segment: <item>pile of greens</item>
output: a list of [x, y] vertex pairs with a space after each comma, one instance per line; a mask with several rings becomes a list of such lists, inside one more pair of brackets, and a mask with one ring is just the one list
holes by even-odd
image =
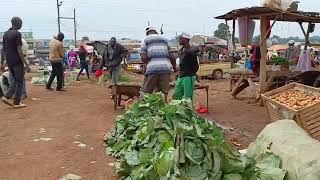
[[207, 121], [203, 118], [196, 115], [186, 100], [178, 101], [173, 101], [169, 105], [165, 105], [162, 96], [158, 94], [147, 95], [141, 100], [133, 105], [123, 116], [119, 116], [116, 121], [116, 126], [112, 133], [104, 140], [108, 146], [106, 152], [118, 159], [114, 166], [121, 179], [130, 180], [238, 180], [283, 180], [286, 171], [279, 169], [280, 164], [279, 162], [280, 158], [272, 154], [258, 153], [263, 155], [259, 156], [259, 160], [262, 164], [258, 164], [254, 157], [250, 157], [246, 155], [242, 155], [225, 141], [223, 130], [212, 123]]
[[268, 63], [268, 65], [274, 65], [272, 64], [277, 65], [290, 65], [290, 63], [288, 59], [281, 57], [272, 57]]

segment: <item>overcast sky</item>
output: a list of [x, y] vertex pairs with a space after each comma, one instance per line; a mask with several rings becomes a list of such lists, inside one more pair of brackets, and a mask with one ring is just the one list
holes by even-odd
[[[62, 0], [63, 4], [61, 7], [61, 16], [69, 17], [73, 17], [73, 8], [77, 10], [78, 33], [79, 38], [86, 35], [93, 39], [108, 39], [112, 36], [119, 38], [125, 37], [139, 39], [144, 37], [144, 30], [149, 21], [153, 27], [160, 28], [163, 23], [165, 34], [168, 38], [174, 37], [177, 32], [185, 31], [194, 34], [203, 34], [212, 35], [218, 24], [224, 21], [216, 20], [213, 17], [223, 14], [233, 9], [238, 8], [260, 5], [260, 0]], [[12, 16], [20, 16], [24, 21], [23, 27], [22, 31], [26, 31], [33, 30], [35, 38], [50, 38], [57, 33], [57, 15], [56, 0], [0, 0], [0, 31], [5, 31], [10, 25], [10, 20]], [[292, 23], [276, 23], [273, 33], [282, 36], [286, 36], [290, 35], [297, 36], [302, 36], [301, 31], [297, 25]], [[299, 7], [305, 11], [319, 11], [319, 0], [304, 0]], [[62, 32], [66, 33], [66, 38], [73, 39], [73, 22], [70, 20], [62, 20]], [[313, 35], [320, 35], [320, 26], [316, 26], [318, 27]]]

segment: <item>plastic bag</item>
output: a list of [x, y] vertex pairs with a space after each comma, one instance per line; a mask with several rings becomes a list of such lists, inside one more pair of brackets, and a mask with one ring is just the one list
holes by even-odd
[[261, 5], [267, 7], [278, 9], [280, 9], [284, 11], [287, 11], [290, 6], [293, 2], [293, 0], [261, 0]]
[[310, 52], [309, 50], [305, 51], [302, 51], [298, 62], [297, 66], [301, 72], [311, 71], [312, 67], [311, 61]]
[[251, 70], [252, 70], [253, 66], [253, 64], [251, 60], [247, 60], [245, 66], [246, 69]]
[[238, 19], [239, 33], [239, 37], [241, 46], [245, 47], [246, 46], [252, 44], [253, 40], [254, 30], [255, 32], [255, 27], [256, 23], [252, 19], [245, 17], [239, 17]]
[[320, 152], [320, 142], [312, 138], [292, 120], [281, 120], [274, 123], [267, 125], [265, 129], [260, 133], [256, 141], [249, 146], [248, 151], [248, 155], [256, 154], [261, 151], [259, 147], [263, 147], [265, 145], [270, 145], [270, 150], [275, 154], [281, 157], [282, 161], [281, 164], [281, 168], [287, 170], [286, 180], [320, 180], [320, 154], [315, 152]]
[[102, 70], [98, 70], [97, 72], [96, 70], [96, 77], [99, 77], [103, 75], [103, 74]]

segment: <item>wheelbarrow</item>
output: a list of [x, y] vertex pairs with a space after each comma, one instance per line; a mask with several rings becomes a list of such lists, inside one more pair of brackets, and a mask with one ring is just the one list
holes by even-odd
[[288, 78], [287, 83], [287, 84], [295, 82], [298, 83], [309, 86], [317, 86], [317, 82], [316, 82], [318, 78], [320, 75], [320, 71], [305, 71], [307, 72], [303, 72], [295, 76]]
[[135, 98], [133, 97], [139, 97], [140, 95], [141, 86], [140, 85], [128, 84], [114, 84], [116, 85], [111, 85], [110, 84], [109, 89], [112, 89], [112, 97], [114, 101], [114, 109], [117, 110], [118, 106], [121, 106], [122, 96], [126, 96], [129, 98], [126, 100], [133, 99]]

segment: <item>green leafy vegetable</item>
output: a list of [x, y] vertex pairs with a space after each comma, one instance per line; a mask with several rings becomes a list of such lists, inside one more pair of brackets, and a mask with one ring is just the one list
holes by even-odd
[[272, 57], [268, 63], [268, 64], [272, 65], [270, 64], [281, 65], [289, 65], [290, 63], [288, 59], [281, 57]]
[[[225, 141], [224, 132], [214, 124], [195, 114], [188, 101], [184, 100], [180, 101], [173, 101], [169, 104], [165, 106], [162, 96], [158, 94], [147, 95], [141, 100], [134, 104], [123, 116], [119, 116], [116, 120], [116, 126], [106, 141], [107, 145], [107, 152], [119, 160], [115, 165], [116, 172], [125, 180], [219, 180], [225, 179], [240, 180], [264, 180], [270, 177], [277, 177], [278, 179], [272, 178], [269, 180], [283, 180], [283, 171], [279, 169], [280, 163], [280, 159], [271, 153], [260, 155], [266, 151], [259, 152], [250, 156], [246, 155], [242, 155], [232, 146]], [[256, 161], [260, 163], [256, 165]]]

